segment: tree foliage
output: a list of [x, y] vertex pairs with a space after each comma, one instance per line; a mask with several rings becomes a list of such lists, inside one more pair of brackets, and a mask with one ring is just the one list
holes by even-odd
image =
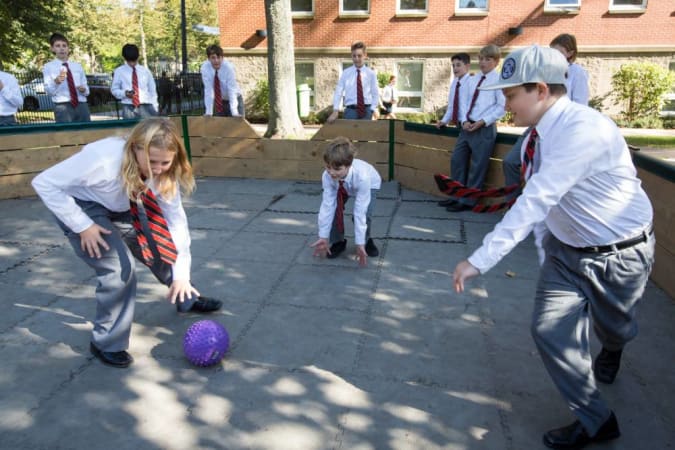
[[624, 106], [622, 113], [627, 121], [631, 122], [640, 117], [655, 115], [661, 107], [663, 95], [670, 90], [675, 83], [675, 75], [665, 68], [653, 63], [643, 62], [635, 62], [622, 65], [618, 71], [612, 76], [612, 82], [616, 103]]
[[21, 62], [26, 54], [32, 58], [44, 51], [46, 43], [50, 34], [57, 30], [67, 32], [69, 27], [65, 12], [65, 5], [68, 0], [2, 0], [0, 4], [0, 64], [5, 66], [16, 65], [25, 66]]

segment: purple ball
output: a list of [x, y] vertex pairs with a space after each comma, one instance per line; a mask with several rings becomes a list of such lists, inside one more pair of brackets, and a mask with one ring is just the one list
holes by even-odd
[[203, 367], [213, 365], [219, 362], [224, 356], [229, 346], [229, 336], [226, 330], [220, 323], [210, 320], [201, 320], [191, 325], [185, 334], [183, 345], [184, 352], [187, 358], [192, 364]]

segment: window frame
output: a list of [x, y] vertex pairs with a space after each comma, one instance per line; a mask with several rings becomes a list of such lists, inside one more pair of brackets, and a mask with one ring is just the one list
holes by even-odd
[[455, 0], [455, 9], [454, 16], [487, 16], [489, 13], [490, 0], [485, 0], [485, 7], [464, 7], [460, 6], [464, 0]]
[[314, 60], [296, 59], [294, 62], [294, 68], [296, 75], [296, 89], [298, 85], [297, 82], [297, 64], [311, 64], [312, 68], [312, 73], [314, 80], [314, 85], [310, 87], [311, 91], [310, 92], [310, 109], [314, 109], [315, 105], [316, 76], [315, 72], [316, 68], [316, 63]]
[[609, 4], [608, 9], [610, 14], [640, 14], [646, 12], [648, 4], [648, 0], [642, 0], [642, 5], [615, 5], [615, 0], [609, 0]]
[[309, 18], [313, 18], [315, 14], [315, 0], [311, 0], [311, 11], [293, 11], [291, 6], [292, 19], [296, 19]]
[[371, 12], [371, 0], [367, 0], [367, 11], [353, 10], [354, 11], [344, 10], [344, 0], [338, 0], [339, 4], [339, 17], [356, 18], [360, 18], [369, 17]]
[[564, 4], [551, 4], [551, 0], [545, 0], [544, 9], [545, 14], [546, 13], [571, 14], [578, 14], [580, 11], [582, 3], [582, 0], [569, 0]]
[[396, 17], [425, 17], [428, 15], [429, 5], [429, 0], [425, 0], [425, 9], [402, 9], [401, 4], [402, 0], [396, 0]]
[[[425, 95], [424, 90], [424, 80], [425, 60], [399, 60], [394, 62], [395, 74], [397, 78], [397, 86], [399, 101], [403, 97], [420, 97], [420, 106], [418, 107], [397, 106], [397, 112], [407, 113], [405, 112], [416, 113], [424, 111], [423, 107]], [[417, 64], [421, 65], [422, 72], [421, 75], [421, 90], [417, 91], [411, 91], [403, 90], [398, 87], [398, 80], [404, 79], [401, 75], [400, 66], [402, 64]]]

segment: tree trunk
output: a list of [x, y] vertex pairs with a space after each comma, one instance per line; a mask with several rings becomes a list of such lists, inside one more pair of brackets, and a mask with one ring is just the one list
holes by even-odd
[[144, 16], [145, 2], [144, 0], [140, 8], [139, 20], [139, 24], [141, 41], [141, 54], [142, 64], [147, 68], [147, 58], [146, 43], [144, 27], [143, 18]]
[[270, 97], [269, 120], [265, 137], [304, 137], [304, 129], [298, 114], [294, 62], [294, 40], [292, 22], [291, 4], [290, 0], [265, 0], [265, 7], [267, 27], [268, 51], [268, 72]]

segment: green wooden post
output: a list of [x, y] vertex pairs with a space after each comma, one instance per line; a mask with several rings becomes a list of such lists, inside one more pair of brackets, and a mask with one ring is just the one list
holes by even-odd
[[389, 181], [392, 181], [394, 178], [394, 172], [395, 150], [395, 120], [389, 118], [389, 172], [388, 177], [389, 175]]
[[188, 159], [191, 164], [191, 153], [189, 133], [187, 116], [183, 114], [181, 117], [182, 128], [184, 143], [185, 148], [187, 153]]

